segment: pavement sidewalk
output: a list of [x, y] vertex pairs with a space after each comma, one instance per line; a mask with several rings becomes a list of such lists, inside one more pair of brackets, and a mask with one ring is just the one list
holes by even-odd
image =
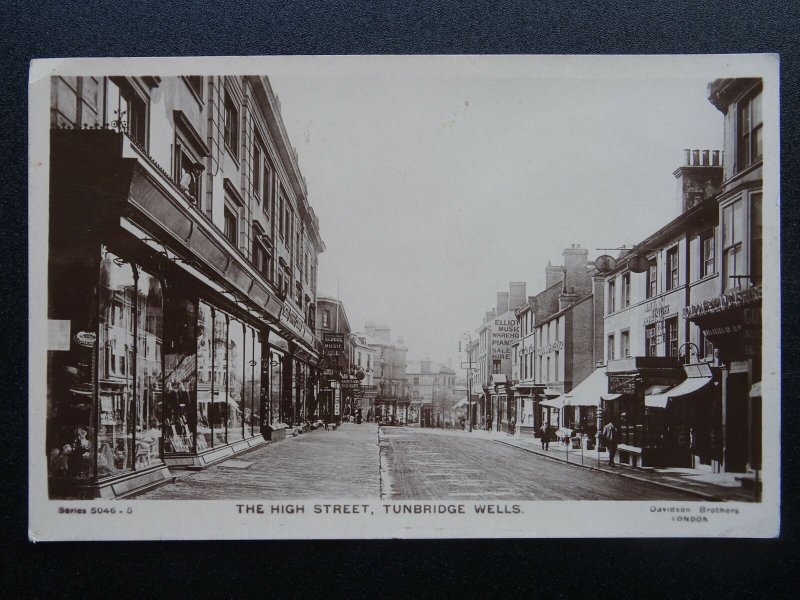
[[559, 442], [550, 442], [548, 451], [543, 450], [538, 439], [527, 436], [523, 437], [510, 435], [503, 432], [476, 430], [470, 432], [459, 430], [439, 430], [431, 429], [427, 431], [445, 435], [462, 435], [481, 438], [508, 445], [549, 459], [563, 462], [573, 466], [589, 469], [687, 492], [711, 501], [733, 501], [752, 502], [756, 501], [755, 492], [751, 489], [744, 489], [734, 473], [712, 473], [701, 469], [691, 468], [663, 468], [631, 467], [626, 465], [608, 466], [607, 452], [596, 452], [569, 448]]

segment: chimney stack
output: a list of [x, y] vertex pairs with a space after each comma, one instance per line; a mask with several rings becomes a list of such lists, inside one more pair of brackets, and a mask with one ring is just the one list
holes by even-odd
[[497, 296], [496, 315], [499, 316], [509, 311], [509, 300], [510, 292], [497, 292]]
[[509, 309], [515, 310], [525, 305], [526, 303], [526, 282], [510, 282], [509, 286], [510, 292]]
[[684, 164], [672, 173], [678, 181], [678, 198], [681, 213], [685, 212], [700, 203], [706, 198], [716, 195], [720, 190], [723, 176], [722, 153], [718, 150], [684, 149]]
[[545, 268], [546, 280], [546, 289], [549, 288], [562, 281], [563, 277], [563, 272], [561, 266], [557, 266], [551, 265], [548, 260], [548, 264]]

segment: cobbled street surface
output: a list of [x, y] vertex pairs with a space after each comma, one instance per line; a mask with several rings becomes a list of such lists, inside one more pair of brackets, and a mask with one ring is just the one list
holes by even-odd
[[451, 432], [410, 428], [381, 428], [381, 446], [388, 473], [384, 482], [384, 498], [395, 500], [464, 500], [477, 499], [510, 500], [697, 500], [692, 495], [647, 483], [569, 465], [532, 454], [516, 448], [456, 431]]
[[142, 499], [203, 499], [214, 500], [237, 499], [270, 499], [473, 500], [697, 500], [692, 495], [653, 484], [572, 466], [481, 437], [458, 431], [445, 431], [407, 427], [382, 427], [379, 434], [376, 424], [365, 423], [360, 425], [346, 424], [334, 431], [318, 430], [243, 453], [198, 472], [175, 471], [176, 481], [137, 496]]
[[136, 498], [165, 500], [176, 499], [332, 499], [337, 498], [380, 499], [380, 464], [377, 425], [370, 423], [358, 424], [346, 424], [334, 431], [317, 430], [273, 444], [269, 444], [239, 455], [198, 472], [175, 472], [179, 477], [175, 483], [166, 484]]

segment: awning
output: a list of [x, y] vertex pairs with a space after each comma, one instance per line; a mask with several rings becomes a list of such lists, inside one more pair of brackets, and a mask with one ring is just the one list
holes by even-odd
[[505, 385], [507, 381], [505, 374], [492, 374], [491, 377], [491, 384], [494, 385]]
[[455, 404], [454, 404], [452, 408], [455, 409], [459, 409], [465, 407], [466, 407], [468, 401], [468, 397], [464, 397]]
[[563, 396], [558, 397], [542, 401], [539, 402], [539, 405], [544, 407], [557, 408], [559, 409], [566, 405]]
[[[689, 377], [673, 388], [665, 392], [657, 392], [650, 394], [645, 393], [645, 407], [661, 408], [665, 408], [670, 400], [691, 394], [699, 390], [712, 381], [712, 377]], [[654, 388], [663, 386], [650, 386]]]
[[549, 388], [545, 388], [541, 393], [540, 391], [541, 394], [548, 398], [556, 398], [560, 396], [561, 392], [557, 390]]
[[621, 397], [623, 395], [620, 393], [609, 393], [607, 394], [601, 394], [601, 396], [602, 400], [611, 401], [615, 400]]
[[754, 383], [751, 387], [749, 394], [750, 399], [751, 398], [760, 398], [761, 396], [761, 381]]
[[572, 390], [568, 393], [564, 394], [558, 398], [563, 400], [563, 405], [576, 406], [599, 407], [602, 394], [607, 392], [608, 382], [605, 367], [595, 370]]

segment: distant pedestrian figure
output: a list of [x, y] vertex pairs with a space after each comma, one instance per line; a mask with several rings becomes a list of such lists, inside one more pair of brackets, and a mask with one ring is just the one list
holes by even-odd
[[549, 422], [547, 422], [541, 426], [540, 431], [540, 439], [543, 450], [549, 450], [549, 439], [550, 435], [549, 428]]
[[612, 419], [604, 427], [602, 432], [603, 440], [608, 450], [609, 466], [614, 467], [616, 466], [615, 459], [617, 448], [619, 441], [619, 431]]

